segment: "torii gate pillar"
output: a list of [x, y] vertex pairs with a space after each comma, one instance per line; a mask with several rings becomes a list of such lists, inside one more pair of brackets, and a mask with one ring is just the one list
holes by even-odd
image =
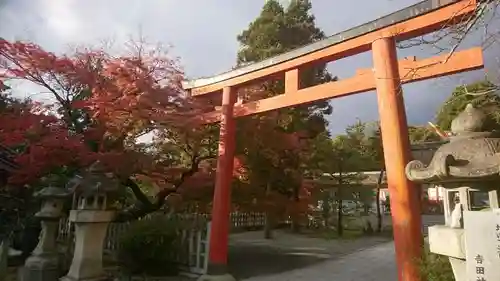
[[227, 266], [228, 248], [228, 244], [230, 228], [231, 184], [233, 176], [234, 155], [235, 145], [235, 129], [234, 106], [236, 99], [236, 93], [232, 87], [223, 87], [220, 127], [219, 143], [215, 186], [212, 211], [212, 219], [210, 231], [208, 271], [208, 275], [202, 276], [199, 281], [217, 280], [218, 281], [233, 281], [234, 279], [228, 272]]
[[372, 44], [375, 83], [377, 92], [380, 121], [384, 154], [390, 198], [392, 219], [398, 276], [400, 281], [420, 281], [418, 262], [414, 258], [421, 256], [422, 242], [420, 204], [420, 194], [416, 186], [405, 177], [405, 166], [411, 159], [411, 154], [406, 116], [398, 64], [395, 40], [391, 37], [376, 39]]

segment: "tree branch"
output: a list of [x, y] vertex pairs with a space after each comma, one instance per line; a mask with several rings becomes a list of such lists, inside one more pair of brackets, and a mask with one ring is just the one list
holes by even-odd
[[131, 189], [132, 192], [137, 200], [141, 203], [145, 205], [152, 205], [150, 201], [147, 196], [143, 193], [139, 186], [130, 178], [128, 178], [122, 182], [123, 185]]
[[125, 222], [138, 219], [158, 210], [164, 205], [167, 197], [172, 194], [177, 193], [178, 190], [187, 179], [199, 171], [199, 165], [201, 161], [213, 158], [213, 156], [209, 155], [201, 157], [194, 155], [192, 158], [190, 169], [182, 173], [178, 180], [174, 181], [173, 188], [166, 188], [162, 189], [157, 193], [153, 202], [150, 201], [148, 197], [144, 194], [138, 185], [130, 178], [128, 178], [121, 183], [131, 189], [131, 190], [138, 201], [137, 203], [119, 213], [115, 219], [116, 222]]

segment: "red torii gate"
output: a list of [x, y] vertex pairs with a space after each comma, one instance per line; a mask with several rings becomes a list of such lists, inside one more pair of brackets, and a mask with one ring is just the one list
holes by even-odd
[[[270, 59], [233, 70], [213, 77], [184, 82], [183, 86], [195, 97], [222, 97], [222, 106], [202, 117], [205, 123], [221, 122], [216, 181], [213, 204], [208, 275], [214, 277], [227, 275], [227, 263], [230, 203], [230, 191], [235, 142], [235, 118], [302, 104], [375, 90], [377, 93], [388, 185], [391, 196], [391, 208], [398, 275], [400, 281], [420, 281], [416, 260], [421, 256], [422, 240], [420, 206], [420, 196], [415, 186], [405, 177], [405, 166], [411, 159], [407, 123], [401, 84], [433, 78], [483, 68], [482, 48], [475, 48], [451, 54], [420, 60], [411, 59], [397, 60], [396, 42], [431, 33], [468, 18], [474, 14], [478, 5], [477, 0], [427, 0], [374, 21], [332, 36], [326, 39]], [[354, 77], [301, 89], [299, 82], [299, 70], [314, 63], [323, 63], [369, 51], [373, 52], [373, 69], [358, 70]], [[285, 79], [285, 94], [249, 102], [237, 98], [237, 89], [242, 86], [271, 78]]]

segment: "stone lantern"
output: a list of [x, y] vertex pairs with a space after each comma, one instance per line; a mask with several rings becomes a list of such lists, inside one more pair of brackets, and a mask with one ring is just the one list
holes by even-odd
[[49, 280], [57, 280], [60, 275], [60, 262], [59, 255], [56, 244], [59, 222], [62, 215], [64, 202], [69, 198], [70, 194], [66, 189], [54, 186], [55, 182], [52, 177], [49, 181], [49, 185], [38, 192], [34, 196], [41, 199], [42, 203], [40, 211], [34, 215], [41, 219], [41, 226], [42, 228], [40, 238], [37, 246], [30, 257], [28, 257], [23, 268], [21, 268], [20, 274], [20, 280], [33, 281], [38, 280], [42, 281]]
[[452, 122], [451, 129], [453, 134], [450, 138], [450, 142], [443, 145], [436, 151], [429, 165], [425, 166], [422, 162], [414, 160], [408, 163], [406, 167], [406, 175], [409, 180], [419, 183], [440, 185], [445, 188], [444, 205], [445, 225], [440, 225], [429, 227], [429, 244], [431, 252], [448, 256], [457, 281], [467, 280], [465, 239], [464, 222], [463, 217], [464, 211], [475, 211], [486, 208], [499, 208], [498, 191], [500, 187], [500, 159], [497, 153], [500, 152], [500, 138], [496, 138], [485, 129], [491, 120], [485, 113], [469, 104]]
[[75, 244], [73, 258], [70, 268], [66, 276], [61, 279], [65, 281], [88, 280], [100, 280], [105, 277], [102, 262], [103, 248], [108, 226], [115, 216], [115, 211], [111, 210], [110, 206], [119, 188], [119, 181], [111, 175], [105, 172], [101, 164], [97, 161], [82, 176], [71, 181], [72, 188], [74, 192], [74, 206], [70, 213], [69, 219], [75, 226]]

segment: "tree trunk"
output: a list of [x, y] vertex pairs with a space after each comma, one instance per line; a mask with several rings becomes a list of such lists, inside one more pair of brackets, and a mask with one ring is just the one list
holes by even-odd
[[292, 216], [292, 223], [291, 228], [293, 233], [299, 233], [300, 231], [300, 227], [299, 216], [300, 215], [296, 214]]
[[[274, 219], [271, 208], [269, 206], [266, 208], [265, 217], [264, 234], [264, 238], [267, 239], [273, 239], [273, 238]], [[271, 193], [271, 188], [269, 182], [266, 187], [266, 197], [270, 198], [269, 197]]]
[[336, 194], [337, 200], [336, 199], [337, 205], [337, 233], [339, 237], [342, 237], [343, 235], [343, 209], [342, 190], [342, 179], [339, 179], [339, 183]]
[[386, 169], [382, 169], [380, 172], [378, 179], [377, 185], [376, 196], [376, 201], [377, 221], [377, 227], [376, 231], [379, 233], [382, 232], [382, 216], [380, 202], [380, 191], [382, 183], [383, 177], [385, 170]]
[[376, 203], [377, 221], [377, 225], [376, 230], [379, 234], [382, 230], [382, 216], [380, 202], [380, 187], [378, 184], [376, 192]]
[[270, 211], [266, 211], [265, 216], [264, 236], [265, 239], [273, 239], [273, 225], [274, 227], [272, 215]]
[[201, 157], [197, 155], [193, 155], [191, 159], [191, 167], [180, 175], [181, 176], [170, 184], [174, 187], [172, 188], [165, 188], [158, 191], [153, 202], [151, 202], [146, 194], [141, 189], [137, 183], [129, 177], [123, 178], [121, 184], [129, 188], [134, 195], [137, 201], [134, 205], [128, 207], [118, 213], [115, 217], [114, 222], [126, 222], [139, 219], [162, 208], [165, 203], [168, 196], [177, 192], [177, 189], [189, 178], [199, 171], [199, 165], [201, 161], [213, 158], [212, 156], [207, 156]]
[[[293, 214], [292, 219], [292, 232], [295, 233], [299, 233], [300, 231], [300, 218], [299, 220], [300, 215], [299, 212], [297, 212]], [[299, 203], [300, 198], [299, 197], [299, 191], [297, 187], [294, 191], [294, 196], [293, 200], [294, 200], [295, 210], [299, 209], [297, 208]]]
[[330, 211], [330, 190], [323, 191], [322, 209], [323, 225], [325, 229], [328, 229], [329, 225]]
[[[339, 199], [337, 201], [338, 206], [337, 229], [337, 233], [339, 237], [342, 237], [343, 235], [343, 210], [342, 206], [343, 201], [339, 195]], [[339, 189], [340, 191], [340, 188]]]
[[338, 186], [336, 194], [337, 200], [337, 229], [337, 233], [339, 237], [342, 237], [343, 233], [343, 208], [342, 191], [344, 180], [343, 175], [343, 171], [342, 162], [338, 160]]
[[369, 215], [370, 207], [368, 204], [364, 203], [362, 203], [363, 207], [363, 214], [364, 216], [368, 216]]

